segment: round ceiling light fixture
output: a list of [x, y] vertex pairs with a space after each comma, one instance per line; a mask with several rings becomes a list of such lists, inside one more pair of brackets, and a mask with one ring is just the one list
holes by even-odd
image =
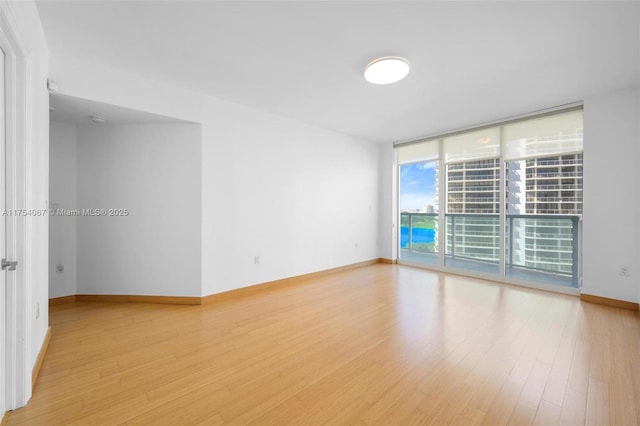
[[106, 119], [100, 116], [96, 115], [91, 115], [93, 116], [90, 116], [91, 121], [96, 124], [102, 124], [106, 122]]
[[364, 75], [365, 79], [371, 83], [380, 85], [384, 85], [394, 83], [400, 81], [408, 75], [410, 68], [409, 64], [405, 59], [398, 57], [388, 56], [376, 59], [368, 64], [365, 70]]

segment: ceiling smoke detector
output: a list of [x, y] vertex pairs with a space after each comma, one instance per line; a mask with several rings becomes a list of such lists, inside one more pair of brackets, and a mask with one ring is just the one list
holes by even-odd
[[100, 116], [95, 115], [90, 117], [91, 121], [96, 124], [102, 124], [106, 122], [106, 119]]

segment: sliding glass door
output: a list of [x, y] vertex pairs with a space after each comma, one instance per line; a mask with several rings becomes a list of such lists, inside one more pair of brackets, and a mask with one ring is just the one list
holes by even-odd
[[583, 175], [583, 130], [582, 109], [510, 124], [503, 128], [503, 159], [507, 173], [508, 196], [505, 223], [506, 231], [506, 276], [575, 288], [580, 286], [580, 241], [581, 231]]
[[426, 161], [417, 163], [407, 164], [400, 167], [399, 191], [400, 211], [400, 258], [427, 265], [439, 265], [438, 224], [438, 161]]
[[435, 266], [439, 265], [439, 225], [438, 221], [439, 205], [439, 148], [437, 142], [434, 144], [414, 145], [399, 152], [398, 158], [403, 163], [399, 167], [399, 186], [398, 190], [400, 222], [399, 258], [415, 263]]
[[399, 245], [399, 259], [404, 262], [453, 270], [479, 276], [493, 276], [513, 281], [537, 282], [577, 288], [580, 284], [580, 247], [582, 203], [582, 108], [574, 109], [453, 134], [396, 147], [399, 178], [398, 198], [400, 226]]

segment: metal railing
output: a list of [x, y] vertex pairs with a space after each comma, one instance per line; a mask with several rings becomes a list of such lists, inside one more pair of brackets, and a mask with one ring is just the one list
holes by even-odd
[[[580, 216], [574, 215], [505, 215], [505, 267], [514, 267], [571, 277], [576, 287], [579, 279]], [[400, 248], [412, 252], [437, 254], [439, 250], [445, 250], [445, 256], [451, 259], [456, 258], [495, 264], [500, 264], [500, 217], [496, 214], [445, 214], [445, 229], [442, 234], [445, 238], [442, 244], [438, 244], [438, 213], [417, 213], [401, 212]]]
[[582, 217], [575, 215], [506, 215], [506, 238], [505, 251], [507, 252], [506, 265], [571, 276], [577, 287], [579, 275], [580, 221]]
[[438, 213], [413, 213], [401, 212], [401, 218], [400, 241], [401, 248], [405, 248], [412, 251], [427, 252], [437, 252]]

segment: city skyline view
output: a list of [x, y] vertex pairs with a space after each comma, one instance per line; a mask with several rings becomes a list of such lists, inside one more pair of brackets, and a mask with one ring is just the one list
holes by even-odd
[[[446, 185], [445, 195], [439, 196], [439, 174], [436, 167], [437, 161], [400, 165], [400, 206], [401, 216], [400, 239], [401, 257], [433, 264], [438, 261], [437, 251], [445, 250], [445, 265], [453, 264], [463, 268], [479, 268], [483, 271], [498, 274], [500, 259], [504, 256], [507, 276], [525, 276], [530, 279], [577, 287], [580, 279], [578, 269], [579, 232], [578, 225], [582, 211], [582, 153], [566, 153], [523, 160], [507, 161], [504, 166], [506, 185], [505, 247], [503, 252], [500, 247], [499, 211], [500, 157], [451, 163], [446, 164], [444, 177]], [[445, 210], [446, 221], [442, 243], [438, 245], [438, 222], [434, 213], [438, 211], [436, 200], [440, 202]]]

